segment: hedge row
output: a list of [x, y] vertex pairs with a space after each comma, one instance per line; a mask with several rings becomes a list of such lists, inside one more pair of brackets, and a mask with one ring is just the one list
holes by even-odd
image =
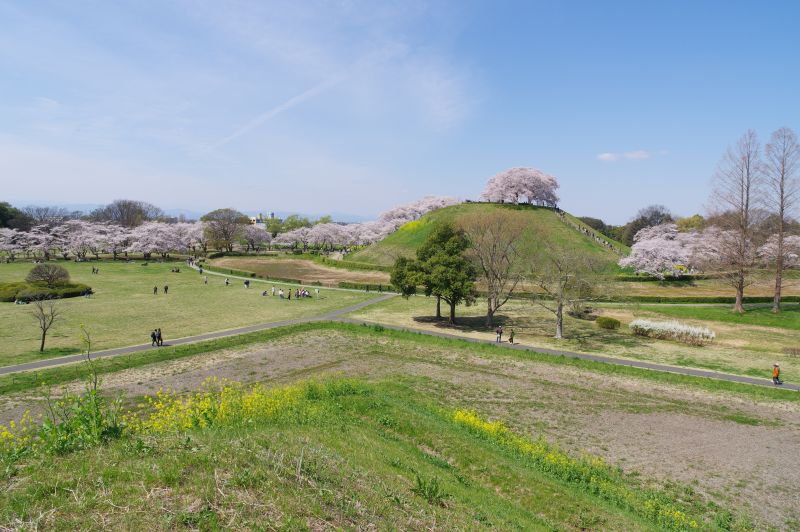
[[333, 267], [351, 270], [368, 271], [380, 271], [390, 273], [393, 267], [389, 266], [384, 266], [361, 262], [342, 260], [335, 260], [323, 257], [319, 260], [324, 264]]
[[92, 291], [90, 287], [84, 284], [74, 283], [59, 285], [52, 288], [43, 285], [21, 282], [16, 282], [12, 283], [0, 283], [0, 302], [13, 302], [17, 300], [28, 301], [39, 299], [57, 299], [75, 297], [81, 296]]
[[389, 284], [381, 285], [383, 284], [377, 284], [363, 283], [342, 281], [338, 283], [338, 287], [341, 288], [361, 290], [369, 291], [386, 292], [392, 292], [396, 290]]
[[703, 280], [716, 278], [719, 276], [704, 274], [695, 274], [678, 277], [666, 277], [662, 279], [648, 275], [623, 274], [619, 274], [613, 277], [613, 281], [624, 282], [649, 282], [672, 283], [685, 283], [699, 280]]
[[[727, 296], [641, 296], [630, 296], [618, 298], [611, 298], [610, 301], [615, 302], [657, 303], [696, 303], [719, 304], [735, 304], [735, 297]], [[751, 303], [769, 303], [773, 302], [773, 296], [753, 296], [749, 297], [745, 297], [743, 302], [746, 304]], [[800, 296], [783, 296], [781, 302], [792, 303], [800, 302]]]

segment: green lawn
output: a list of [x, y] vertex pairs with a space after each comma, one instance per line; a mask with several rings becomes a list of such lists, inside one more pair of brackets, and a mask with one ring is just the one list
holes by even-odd
[[[148, 342], [150, 330], [160, 326], [166, 340], [253, 324], [316, 315], [365, 300], [368, 296], [363, 294], [322, 289], [321, 299], [281, 300], [277, 297], [262, 297], [260, 292], [274, 285], [280, 287], [279, 283], [262, 283], [254, 281], [247, 291], [240, 280], [233, 280], [231, 286], [225, 287], [222, 277], [209, 275], [209, 285], [203, 284], [202, 276], [180, 263], [151, 263], [144, 267], [140, 261], [129, 263], [111, 261], [96, 263], [60, 263], [69, 270], [73, 281], [88, 284], [96, 293], [90, 298], [77, 297], [57, 301], [64, 318], [49, 332], [46, 353], [38, 353], [39, 330], [35, 320], [30, 314], [31, 306], [0, 302], [0, 365], [8, 365], [76, 352], [81, 348], [80, 325], [84, 325], [91, 333], [93, 351]], [[20, 281], [32, 267], [31, 263], [0, 264], [0, 282]], [[100, 275], [91, 275], [92, 265], [100, 268]], [[176, 265], [181, 268], [181, 273], [169, 272]], [[164, 284], [170, 285], [168, 295], [163, 294]], [[159, 286], [159, 295], [153, 295], [153, 286]]]
[[[623, 326], [618, 330], [601, 330], [593, 321], [578, 319], [565, 315], [565, 339], [554, 340], [554, 314], [528, 301], [512, 300], [498, 311], [497, 319], [508, 330], [515, 329], [517, 343], [584, 353], [596, 353], [615, 357], [648, 361], [665, 364], [714, 370], [741, 375], [770, 378], [772, 365], [776, 361], [781, 364], [783, 377], [789, 382], [797, 382], [800, 378], [800, 358], [782, 352], [784, 347], [798, 346], [797, 331], [791, 328], [775, 329], [753, 324], [737, 325], [722, 321], [705, 321], [697, 323], [708, 326], [718, 334], [714, 343], [704, 346], [692, 346], [672, 341], [651, 339], [633, 335], [626, 325], [635, 318], [669, 319], [660, 312], [680, 312], [684, 309], [703, 317], [706, 310], [713, 310], [705, 320], [714, 319], [717, 313], [727, 315], [724, 308], [708, 307], [613, 305], [601, 305], [596, 308], [599, 313], [620, 319]], [[456, 327], [434, 322], [435, 299], [416, 295], [407, 300], [399, 297], [356, 311], [350, 317], [363, 320], [432, 331], [442, 331], [467, 337], [489, 340], [494, 338], [493, 328], [484, 325], [485, 307], [484, 300], [471, 307], [458, 306]], [[796, 311], [786, 315], [798, 315]]]
[[[744, 325], [800, 330], [800, 304], [784, 304], [780, 313], [776, 314], [771, 311], [771, 305], [764, 305], [746, 306], [747, 312], [743, 314], [733, 313], [729, 305], [709, 307], [673, 306], [642, 306], [644, 310], [677, 318], [700, 320], [707, 320]], [[795, 347], [800, 349], [800, 338], [798, 338]]]

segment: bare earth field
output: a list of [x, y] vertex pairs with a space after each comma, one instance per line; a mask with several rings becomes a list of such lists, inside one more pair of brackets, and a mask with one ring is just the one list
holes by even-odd
[[319, 282], [326, 286], [337, 286], [341, 281], [378, 284], [389, 284], [389, 274], [384, 272], [370, 271], [352, 271], [339, 268], [328, 267], [309, 260], [297, 259], [279, 259], [235, 257], [225, 257], [211, 261], [212, 266], [250, 271], [266, 277], [298, 279], [306, 283]]
[[[177, 391], [193, 389], [211, 376], [247, 382], [264, 381], [276, 384], [317, 376], [334, 374], [371, 379], [402, 381], [449, 407], [472, 408], [483, 414], [499, 418], [534, 437], [541, 435], [575, 452], [586, 451], [600, 455], [625, 469], [663, 482], [680, 481], [720, 503], [746, 510], [755, 518], [781, 528], [800, 527], [800, 452], [800, 408], [796, 403], [758, 402], [734, 394], [706, 392], [689, 387], [656, 383], [631, 377], [591, 374], [573, 367], [527, 360], [501, 352], [482, 354], [458, 344], [442, 345], [370, 335], [362, 336], [340, 331], [315, 331], [239, 350], [214, 352], [177, 361], [114, 373], [105, 377], [104, 388], [114, 394], [123, 394], [131, 400], [164, 387]], [[38, 407], [35, 393], [6, 395], [0, 409], [0, 422], [18, 417], [24, 408]]]

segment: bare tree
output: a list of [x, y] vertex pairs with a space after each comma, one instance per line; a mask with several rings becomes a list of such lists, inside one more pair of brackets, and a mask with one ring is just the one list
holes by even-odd
[[784, 242], [787, 224], [787, 219], [795, 208], [797, 202], [800, 198], [800, 179], [797, 174], [800, 169], [800, 145], [794, 132], [790, 129], [783, 127], [774, 132], [765, 150], [765, 163], [764, 167], [767, 186], [767, 201], [771, 211], [777, 216], [776, 249], [776, 272], [774, 298], [772, 311], [776, 313], [781, 311], [781, 299], [782, 281], [784, 266]]
[[243, 233], [244, 229], [250, 222], [249, 217], [234, 209], [230, 208], [225, 208], [213, 211], [203, 216], [201, 219], [205, 224], [205, 230], [210, 240], [217, 249], [225, 249], [229, 252], [233, 250], [233, 246]]
[[542, 295], [534, 298], [535, 302], [555, 315], [556, 319], [555, 339], [563, 339], [563, 319], [564, 307], [591, 298], [597, 286], [598, 274], [598, 267], [591, 257], [575, 249], [561, 246], [553, 242], [545, 240], [531, 268], [529, 278], [541, 289]]
[[58, 265], [48, 264], [38, 264], [32, 268], [26, 277], [26, 282], [33, 283], [42, 282], [46, 283], [48, 288], [52, 288], [56, 284], [68, 282], [70, 278], [69, 273], [64, 267]]
[[45, 226], [51, 228], [58, 225], [71, 218], [70, 213], [64, 208], [48, 206], [27, 206], [23, 210], [33, 221], [35, 226]]
[[43, 352], [45, 347], [46, 336], [48, 332], [55, 323], [61, 319], [61, 314], [56, 301], [51, 299], [38, 299], [33, 302], [34, 307], [31, 313], [38, 323], [41, 333], [41, 340], [39, 352]]
[[728, 216], [719, 216], [722, 232], [730, 236], [719, 241], [718, 258], [709, 265], [721, 271], [736, 292], [736, 298], [733, 310], [739, 313], [744, 313], [743, 302], [745, 288], [752, 283], [752, 272], [757, 262], [757, 245], [754, 241], [754, 231], [757, 225], [757, 206], [760, 196], [762, 181], [762, 163], [760, 157], [760, 146], [754, 131], [749, 129], [739, 140], [735, 146], [728, 149], [720, 163], [714, 177], [712, 197], [713, 209]]
[[513, 293], [521, 278], [520, 271], [520, 248], [526, 227], [522, 219], [511, 212], [495, 210], [490, 213], [477, 213], [466, 216], [459, 220], [459, 225], [465, 232], [470, 244], [466, 254], [475, 263], [486, 286], [487, 296], [487, 304], [486, 325], [491, 328], [495, 312], [506, 303]]
[[90, 218], [95, 221], [100, 221], [111, 222], [124, 227], [134, 227], [148, 221], [152, 221], [160, 218], [164, 216], [163, 210], [149, 203], [142, 201], [120, 199], [113, 202], [92, 212]]

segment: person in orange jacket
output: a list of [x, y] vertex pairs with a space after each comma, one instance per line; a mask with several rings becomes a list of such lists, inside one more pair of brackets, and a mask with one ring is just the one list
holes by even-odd
[[780, 368], [779, 364], [775, 363], [773, 366], [772, 377], [773, 382], [776, 386], [784, 383], [780, 380]]

